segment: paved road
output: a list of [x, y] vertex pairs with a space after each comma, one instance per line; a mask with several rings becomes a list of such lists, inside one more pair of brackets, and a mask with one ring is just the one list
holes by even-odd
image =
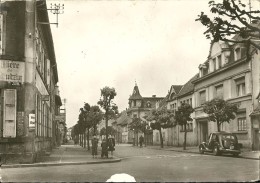
[[2, 169], [2, 177], [3, 181], [19, 182], [46, 181], [77, 181], [90, 182], [94, 181], [104, 182], [112, 175], [118, 173], [126, 173], [134, 176], [137, 181], [195, 181], [244, 181], [259, 180], [259, 161], [239, 158], [217, 156], [175, 152], [171, 151], [157, 150], [144, 148], [140, 148], [128, 146], [116, 146], [116, 155], [124, 159], [120, 163], [99, 164], [77, 165], [73, 165], [50, 167], [18, 168]]

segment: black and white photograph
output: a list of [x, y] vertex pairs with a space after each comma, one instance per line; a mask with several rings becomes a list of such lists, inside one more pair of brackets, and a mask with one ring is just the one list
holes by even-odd
[[0, 182], [254, 182], [260, 180], [260, 0], [0, 0]]

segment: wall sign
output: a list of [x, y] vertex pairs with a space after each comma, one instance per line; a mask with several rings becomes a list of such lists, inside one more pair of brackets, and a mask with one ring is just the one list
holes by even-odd
[[5, 81], [9, 82], [22, 83], [24, 82], [25, 64], [24, 62], [13, 61], [7, 60], [0, 60], [0, 81]]
[[35, 114], [29, 114], [29, 128], [35, 128]]

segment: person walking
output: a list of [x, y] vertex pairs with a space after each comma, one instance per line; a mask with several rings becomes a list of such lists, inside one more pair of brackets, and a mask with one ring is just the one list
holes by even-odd
[[144, 141], [144, 139], [142, 135], [139, 137], [140, 148], [141, 146], [142, 148], [142, 145]]
[[109, 134], [108, 143], [108, 151], [112, 152], [111, 153], [111, 157], [113, 158], [113, 152], [115, 149], [115, 139], [110, 135]]
[[106, 158], [108, 158], [108, 147], [105, 137], [102, 141], [101, 146], [102, 150], [101, 151], [101, 157], [102, 159], [105, 155]]
[[96, 136], [94, 134], [92, 141], [91, 139], [92, 147], [92, 154], [93, 158], [97, 158], [97, 154], [98, 140]]

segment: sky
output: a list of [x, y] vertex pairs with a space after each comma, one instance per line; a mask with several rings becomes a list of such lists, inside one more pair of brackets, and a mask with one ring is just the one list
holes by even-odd
[[[76, 0], [64, 0], [56, 1], [48, 0], [47, 3], [57, 3], [64, 4], [64, 13], [58, 16], [59, 26], [51, 25], [59, 79], [58, 83], [61, 99], [66, 98], [66, 118], [67, 126], [70, 127], [77, 123], [80, 108], [87, 102], [91, 105], [96, 105], [100, 98], [100, 89], [106, 86], [114, 87], [117, 93], [114, 101], [118, 106], [120, 112], [128, 107], [128, 99], [132, 92], [136, 82], [139, 88], [140, 94], [144, 97], [150, 97], [153, 95], [160, 97], [165, 97], [170, 89], [171, 85], [182, 85], [199, 72], [198, 68], [199, 64], [205, 62], [209, 52], [210, 41], [206, 39], [203, 33], [206, 29], [200, 22], [195, 21], [201, 11], [209, 12], [208, 4], [208, 0], [148, 0], [144, 1], [130, 0]], [[56, 15], [49, 13], [50, 22], [56, 22]]]

